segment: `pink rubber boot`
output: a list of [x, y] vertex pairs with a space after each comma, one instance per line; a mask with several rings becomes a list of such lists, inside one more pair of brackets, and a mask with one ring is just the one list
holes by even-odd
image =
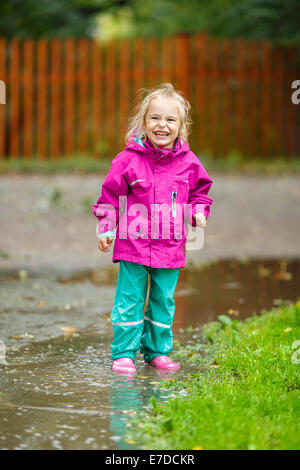
[[133, 360], [130, 358], [123, 357], [125, 358], [120, 358], [113, 361], [112, 370], [116, 372], [123, 373], [135, 374], [136, 373], [136, 369]]
[[179, 364], [178, 364], [174, 362], [166, 355], [160, 355], [162, 356], [158, 356], [153, 359], [148, 363], [146, 363], [156, 368], [161, 369], [176, 370], [180, 368]]

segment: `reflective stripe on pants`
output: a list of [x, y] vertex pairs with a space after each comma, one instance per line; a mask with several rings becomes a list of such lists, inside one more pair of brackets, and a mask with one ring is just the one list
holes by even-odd
[[[113, 360], [122, 357], [129, 357], [134, 360], [137, 352], [140, 348], [147, 362], [162, 354], [169, 354], [172, 350], [173, 335], [172, 326], [175, 310], [174, 295], [179, 275], [180, 268], [173, 269], [155, 268], [121, 260], [119, 264], [119, 270], [114, 303], [111, 315], [111, 319], [114, 332], [114, 337], [111, 347]], [[144, 316], [143, 312], [148, 288], [148, 273], [150, 277], [150, 283], [149, 302]]]

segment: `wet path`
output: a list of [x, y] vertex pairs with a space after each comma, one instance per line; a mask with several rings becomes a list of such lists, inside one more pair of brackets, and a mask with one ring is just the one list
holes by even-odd
[[[127, 449], [137, 447], [124, 439], [127, 418], [148, 404], [154, 394], [158, 400], [167, 400], [169, 392], [160, 393], [159, 388], [161, 376], [156, 370], [144, 365], [140, 354], [137, 359], [137, 377], [119, 376], [111, 372], [110, 349], [112, 334], [109, 316], [115, 290], [116, 272], [110, 271], [105, 278], [102, 273], [88, 272], [65, 279], [50, 278], [34, 279], [23, 273], [1, 280], [0, 293], [0, 339], [6, 350], [0, 358], [0, 449]], [[217, 263], [200, 268], [182, 269], [176, 293], [176, 311], [174, 327], [174, 338], [184, 341], [189, 337], [182, 332], [190, 325], [197, 327], [207, 321], [216, 320], [218, 315], [227, 314], [239, 319], [247, 317], [253, 312], [289, 301], [298, 300], [300, 295], [299, 261], [269, 261], [259, 260], [251, 262], [244, 260]], [[186, 374], [186, 370], [180, 370], [176, 375]]]

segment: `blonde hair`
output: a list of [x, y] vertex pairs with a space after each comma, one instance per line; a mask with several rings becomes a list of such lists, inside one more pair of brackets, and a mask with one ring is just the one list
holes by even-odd
[[178, 137], [188, 143], [188, 135], [190, 134], [192, 121], [190, 114], [192, 109], [190, 103], [182, 96], [181, 92], [175, 90], [172, 84], [167, 82], [168, 83], [163, 83], [156, 88], [149, 90], [143, 88], [138, 91], [138, 95], [146, 94], [135, 108], [133, 115], [130, 118], [127, 132], [125, 138], [126, 143], [133, 137], [138, 137], [142, 134], [146, 134], [145, 125], [145, 119], [151, 100], [155, 98], [175, 99], [178, 103], [180, 122]]

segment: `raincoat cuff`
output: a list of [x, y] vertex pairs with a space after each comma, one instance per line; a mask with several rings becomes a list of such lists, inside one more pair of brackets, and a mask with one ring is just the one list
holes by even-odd
[[[103, 233], [98, 234], [96, 229], [97, 238], [99, 239], [102, 238], [116, 238], [116, 232], [114, 231], [107, 231]], [[96, 228], [97, 230], [97, 227]]]

